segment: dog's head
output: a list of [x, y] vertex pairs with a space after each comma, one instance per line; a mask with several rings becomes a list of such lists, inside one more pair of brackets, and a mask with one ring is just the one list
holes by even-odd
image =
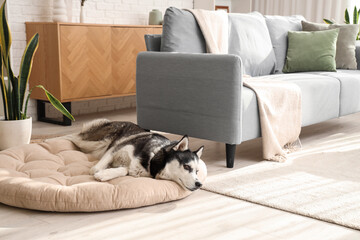
[[204, 147], [202, 146], [197, 150], [193, 152], [189, 150], [188, 145], [189, 140], [187, 136], [185, 136], [175, 144], [163, 149], [164, 153], [164, 160], [166, 163], [164, 169], [159, 173], [157, 177], [161, 179], [165, 179], [174, 181], [183, 187], [191, 191], [199, 189], [202, 185], [201, 181], [198, 178], [198, 172], [203, 163], [203, 162], [200, 158], [202, 154]]

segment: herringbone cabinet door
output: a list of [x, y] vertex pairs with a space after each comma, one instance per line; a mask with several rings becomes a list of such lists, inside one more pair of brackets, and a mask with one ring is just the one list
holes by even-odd
[[130, 28], [112, 27], [112, 65], [113, 79], [113, 94], [135, 94], [136, 90], [136, 58], [139, 52], [146, 51], [146, 48], [144, 38], [144, 34], [152, 34], [152, 28]]
[[60, 26], [60, 46], [61, 68], [61, 86], [64, 99], [68, 100], [93, 97], [106, 96], [112, 94], [111, 73], [111, 27], [69, 26]]

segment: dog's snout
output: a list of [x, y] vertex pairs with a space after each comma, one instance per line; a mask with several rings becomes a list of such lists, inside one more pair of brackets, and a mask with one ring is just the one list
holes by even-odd
[[202, 186], [202, 183], [197, 181], [196, 183], [195, 181], [195, 185], [198, 189], [199, 188]]

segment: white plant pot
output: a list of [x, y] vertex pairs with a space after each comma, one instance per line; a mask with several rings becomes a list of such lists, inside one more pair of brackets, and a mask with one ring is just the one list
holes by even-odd
[[64, 0], [54, 0], [53, 3], [53, 21], [56, 22], [65, 22], [68, 20], [67, 11], [66, 5]]
[[32, 119], [30, 116], [30, 118], [23, 120], [14, 120], [8, 121], [4, 120], [0, 120], [0, 150], [4, 150], [8, 148], [30, 143], [32, 128]]
[[85, 10], [84, 6], [81, 6], [80, 9], [80, 23], [85, 23], [86, 19], [85, 18]]

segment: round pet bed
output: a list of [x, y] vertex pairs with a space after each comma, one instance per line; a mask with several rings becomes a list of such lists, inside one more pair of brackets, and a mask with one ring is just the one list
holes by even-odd
[[[129, 176], [122, 177], [106, 182], [98, 182], [89, 173], [89, 169], [96, 163], [97, 159], [92, 158], [91, 155], [82, 153], [68, 140], [57, 138], [38, 144], [31, 144], [13, 148], [0, 152], [0, 202], [12, 206], [37, 210], [63, 212], [89, 212], [141, 207], [180, 199], [192, 194], [174, 182], [149, 178], [137, 178]], [[206, 168], [199, 170], [199, 179], [204, 180], [206, 176]]]

